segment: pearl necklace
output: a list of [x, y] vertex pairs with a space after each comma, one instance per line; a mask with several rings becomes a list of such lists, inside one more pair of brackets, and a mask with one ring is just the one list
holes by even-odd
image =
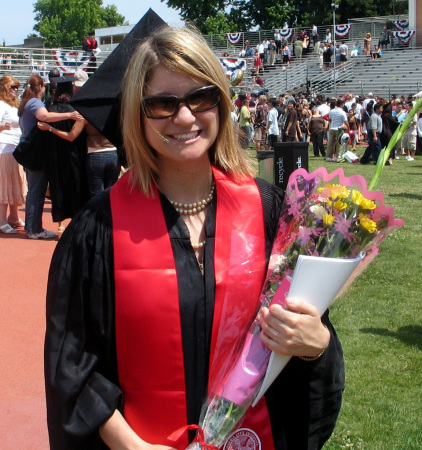
[[[170, 202], [179, 214], [184, 215], [193, 215], [198, 213], [205, 209], [210, 202], [212, 201], [215, 188], [215, 182], [213, 182], [211, 188], [210, 192], [207, 198], [194, 203], [186, 204], [180, 203], [169, 199]], [[199, 243], [199, 245], [203, 243]]]
[[206, 243], [206, 240], [203, 240], [205, 241], [200, 242], [197, 244], [195, 244], [191, 243], [192, 247], [194, 250], [198, 250], [204, 247]]

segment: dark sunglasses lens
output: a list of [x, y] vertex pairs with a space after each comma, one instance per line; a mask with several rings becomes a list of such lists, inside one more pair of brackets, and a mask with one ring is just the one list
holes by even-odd
[[10, 86], [11, 89], [16, 89], [16, 90], [20, 87], [16, 86]]
[[150, 97], [146, 97], [143, 101], [143, 105], [146, 117], [159, 119], [160, 118], [167, 118], [175, 115], [176, 114], [181, 103], [186, 103], [192, 112], [199, 112], [208, 110], [216, 106], [219, 101], [219, 89], [215, 86], [208, 86], [194, 91], [182, 98], [175, 96], [167, 95]]
[[178, 102], [178, 98], [173, 96], [156, 96], [158, 97], [146, 98], [144, 101], [145, 115], [150, 118], [163, 118], [168, 117], [174, 114], [177, 108]]
[[218, 103], [219, 99], [219, 92], [217, 86], [213, 86], [200, 89], [190, 94], [186, 97], [186, 101], [192, 111], [197, 112], [204, 111], [213, 108]]

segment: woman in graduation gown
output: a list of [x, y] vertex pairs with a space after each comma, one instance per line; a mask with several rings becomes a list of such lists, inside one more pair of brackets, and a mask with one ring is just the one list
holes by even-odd
[[[253, 179], [250, 161], [240, 147], [230, 118], [231, 102], [226, 78], [213, 54], [202, 39], [191, 31], [162, 28], [150, 36], [137, 49], [126, 72], [122, 102], [122, 132], [130, 169], [111, 189], [93, 199], [78, 215], [66, 230], [56, 249], [50, 269], [47, 299], [47, 325], [45, 355], [45, 372], [50, 444], [53, 449], [133, 448], [138, 449], [184, 449], [195, 433], [185, 433], [178, 443], [167, 439], [173, 431], [190, 424], [198, 424], [201, 406], [212, 383], [218, 375], [214, 356], [225, 311], [240, 298], [247, 301], [251, 314], [255, 311], [282, 206], [282, 193], [272, 185]], [[263, 450], [302, 449], [320, 449], [332, 432], [339, 412], [344, 384], [342, 349], [327, 314], [321, 320], [315, 308], [300, 301], [288, 303], [288, 309], [272, 306], [261, 311], [262, 341], [273, 351], [295, 356], [257, 405], [248, 412], [242, 427], [258, 439]]]
[[[86, 173], [85, 169], [87, 154], [86, 137], [81, 133], [85, 125], [85, 121], [64, 120], [59, 122], [51, 123], [37, 122], [38, 129], [48, 131], [44, 141], [48, 149], [48, 155], [46, 169], [52, 206], [52, 214], [53, 222], [58, 222], [58, 231], [59, 237], [64, 230], [61, 222], [68, 218], [73, 218], [75, 215], [90, 198]], [[73, 94], [73, 82], [77, 79], [72, 76], [51, 78], [57, 85], [51, 103], [46, 106], [48, 112], [62, 113], [73, 112], [74, 108], [68, 103]], [[76, 138], [72, 140], [66, 140], [59, 137], [60, 132], [76, 134]]]

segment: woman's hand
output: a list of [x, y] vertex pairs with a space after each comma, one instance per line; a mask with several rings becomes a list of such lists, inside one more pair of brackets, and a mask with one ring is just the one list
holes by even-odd
[[75, 111], [73, 111], [70, 118], [73, 120], [77, 121], [84, 120], [84, 118], [79, 112]]
[[3, 130], [11, 130], [12, 128], [12, 123], [9, 121], [5, 121], [7, 122], [2, 123], [0, 126], [2, 129]]
[[117, 409], [110, 418], [100, 427], [99, 432], [101, 438], [111, 450], [177, 450], [171, 447], [163, 445], [156, 445], [150, 444], [141, 439], [129, 425], [120, 412]]
[[285, 299], [288, 310], [279, 305], [272, 305], [268, 308], [262, 308], [261, 313], [258, 319], [262, 329], [261, 338], [265, 345], [271, 350], [285, 355], [314, 357], [319, 355], [322, 351], [328, 347], [330, 339], [330, 332], [322, 323], [317, 308], [308, 303], [298, 300]]
[[51, 126], [47, 123], [43, 122], [38, 121], [40, 122], [37, 122], [37, 126], [40, 130], [44, 131], [48, 131], [50, 127]]

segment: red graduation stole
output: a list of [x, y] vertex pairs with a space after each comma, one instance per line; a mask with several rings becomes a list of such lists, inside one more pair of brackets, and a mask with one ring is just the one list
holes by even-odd
[[[132, 187], [128, 172], [110, 190], [113, 230], [114, 254], [116, 339], [119, 382], [124, 395], [124, 415], [129, 424], [142, 439], [153, 444], [176, 446], [166, 438], [176, 430], [187, 425], [187, 418], [184, 367], [176, 270], [170, 241], [157, 189], [153, 188], [154, 196], [148, 197], [139, 190]], [[218, 374], [219, 365], [231, 348], [224, 348], [225, 341], [218, 342], [221, 313], [236, 307], [236, 298], [250, 298], [250, 315], [253, 316], [265, 276], [265, 239], [261, 198], [255, 182], [249, 178], [240, 185], [234, 182], [231, 177], [217, 169], [213, 169], [218, 199], [217, 208], [214, 263], [216, 285], [211, 350], [211, 361], [217, 359], [210, 369], [210, 385]], [[255, 407], [249, 410], [241, 426], [259, 437], [263, 450], [274, 450], [268, 413], [264, 399]], [[184, 449], [188, 446], [187, 435], [178, 442], [178, 448]], [[237, 245], [238, 252], [231, 251], [241, 234], [243, 245]], [[242, 271], [236, 274], [236, 268], [242, 259]], [[215, 351], [217, 342], [220, 350], [216, 356]], [[247, 276], [247, 272], [254, 272], [253, 276]]]

